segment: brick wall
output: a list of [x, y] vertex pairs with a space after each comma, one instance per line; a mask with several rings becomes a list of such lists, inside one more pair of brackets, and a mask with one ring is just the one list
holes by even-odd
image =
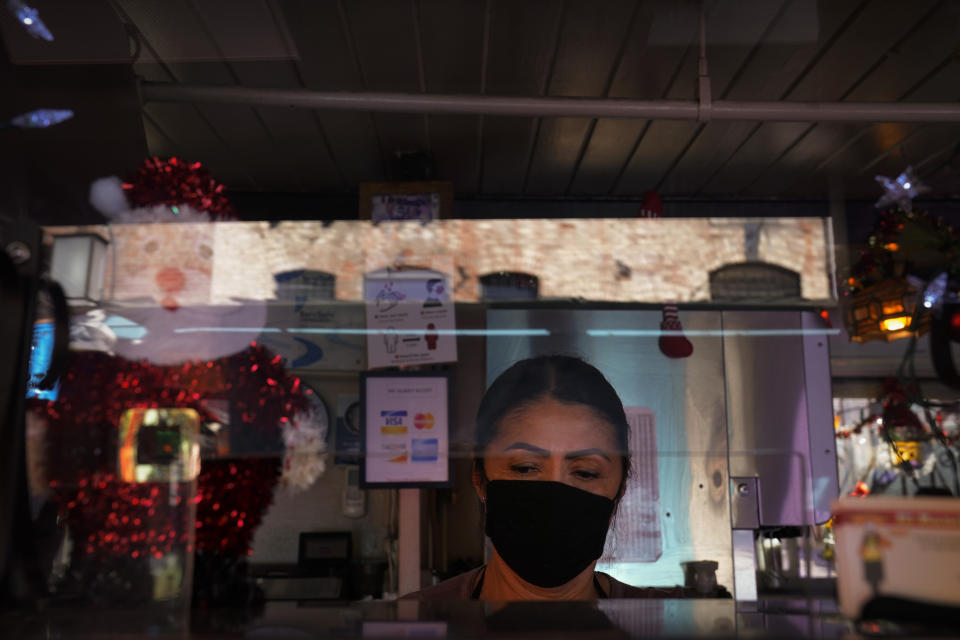
[[[223, 303], [232, 298], [269, 299], [274, 297], [273, 273], [299, 268], [316, 269], [337, 274], [336, 295], [341, 300], [361, 300], [363, 273], [395, 264], [426, 266], [452, 274], [456, 301], [476, 301], [479, 294], [478, 276], [494, 271], [521, 271], [540, 276], [540, 296], [613, 302], [710, 301], [709, 275], [712, 270], [753, 257], [800, 273], [803, 299], [828, 300], [831, 296], [828, 241], [823, 218], [768, 219], [687, 218], [679, 219], [443, 220], [424, 226], [417, 223], [386, 223], [376, 226], [364, 221], [266, 223], [219, 223], [215, 225], [118, 225], [113, 227], [118, 273], [114, 287], [117, 298], [155, 294], [151, 275], [168, 265], [182, 268], [194, 284], [188, 303], [206, 302]], [[753, 250], [747, 248], [746, 224], [759, 225], [759, 237]]]

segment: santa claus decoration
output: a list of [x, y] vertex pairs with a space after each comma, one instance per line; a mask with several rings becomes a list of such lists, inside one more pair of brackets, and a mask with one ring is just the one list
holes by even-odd
[[[193, 596], [194, 605], [244, 604], [254, 593], [245, 574], [245, 558], [252, 553], [253, 534], [270, 504], [278, 482], [292, 489], [308, 487], [323, 472], [327, 415], [318, 415], [312, 392], [286, 370], [284, 360], [257, 342], [265, 316], [264, 301], [234, 301], [230, 304], [210, 304], [215, 241], [214, 223], [235, 218], [224, 191], [199, 164], [150, 158], [126, 181], [108, 177], [93, 184], [90, 201], [107, 216], [114, 230], [112, 273], [107, 298], [97, 311], [76, 318], [71, 331], [71, 361], [55, 401], [31, 400], [30, 425], [43, 441], [39, 455], [31, 455], [33, 479], [42, 483], [47, 499], [57, 505], [67, 530], [69, 563], [59, 589], [74, 590], [91, 601], [108, 603], [182, 601]], [[234, 450], [237, 442], [261, 443], [269, 455], [251, 456], [254, 450]], [[126, 335], [112, 329], [126, 322]]]

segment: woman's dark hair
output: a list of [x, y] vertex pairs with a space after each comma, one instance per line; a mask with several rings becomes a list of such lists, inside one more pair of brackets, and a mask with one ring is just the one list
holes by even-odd
[[502, 373], [491, 385], [482, 399], [477, 413], [474, 464], [476, 469], [483, 471], [483, 451], [498, 434], [502, 418], [542, 399], [551, 398], [562, 403], [583, 405], [591, 409], [613, 429], [623, 467], [623, 473], [618, 497], [622, 495], [631, 468], [628, 438], [629, 428], [621, 400], [612, 386], [600, 371], [580, 358], [561, 355], [550, 355], [521, 360]]

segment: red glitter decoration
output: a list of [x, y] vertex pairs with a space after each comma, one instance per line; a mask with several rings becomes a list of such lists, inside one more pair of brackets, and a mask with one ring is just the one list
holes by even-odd
[[[97, 474], [89, 481], [82, 479], [78, 488], [57, 484], [54, 493], [64, 507], [74, 544], [74, 554], [94, 555], [128, 556], [134, 559], [158, 553], [168, 553], [176, 547], [186, 545], [189, 541], [185, 518], [188, 511], [180, 506], [184, 496], [172, 494], [170, 483], [154, 483], [136, 484], [119, 481], [113, 474]], [[188, 485], [175, 485], [185, 490]]]
[[130, 203], [134, 208], [161, 205], [175, 206], [188, 205], [199, 211], [206, 211], [213, 220], [236, 220], [236, 215], [234, 208], [224, 194], [225, 186], [215, 181], [210, 174], [199, 162], [189, 163], [184, 162], [175, 157], [165, 160], [154, 156], [145, 160], [135, 174], [124, 183], [123, 187]]
[[59, 503], [75, 540], [74, 555], [139, 558], [164, 553], [189, 541], [182, 500], [196, 500], [196, 549], [234, 558], [250, 553], [253, 535], [271, 501], [281, 470], [279, 458], [203, 459], [195, 496], [189, 495], [190, 484], [120, 482], [117, 478], [118, 423], [123, 411], [133, 408], [192, 408], [205, 415], [201, 399], [229, 398], [238, 409], [239, 422], [230, 424], [231, 429], [250, 429], [279, 438], [282, 423], [310, 407], [309, 391], [285, 371], [282, 359], [255, 342], [246, 351], [210, 362], [190, 362], [175, 366], [155, 366], [145, 362], [132, 362], [100, 352], [74, 353], [69, 371], [62, 378], [58, 402], [30, 400], [31, 410], [42, 413], [47, 422], [46, 470], [54, 501]]
[[280, 460], [267, 458], [203, 460], [199, 481], [196, 527], [196, 544], [198, 549], [215, 552], [231, 557], [250, 555], [253, 536], [273, 498], [273, 490], [279, 478], [281, 469]]

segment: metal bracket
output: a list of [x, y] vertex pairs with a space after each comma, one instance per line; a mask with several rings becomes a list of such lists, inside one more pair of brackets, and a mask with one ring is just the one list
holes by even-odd
[[707, 122], [711, 120], [712, 112], [711, 90], [709, 75], [698, 75], [698, 89], [697, 122]]
[[698, 98], [697, 109], [697, 122], [706, 122], [710, 121], [712, 114], [712, 101], [710, 80], [708, 70], [706, 50], [706, 41], [705, 10], [704, 5], [701, 1], [699, 19], [699, 46], [698, 75], [697, 94]]
[[757, 477], [730, 477], [731, 487], [731, 523], [732, 529], [758, 529], [760, 525], [759, 520], [759, 486]]

